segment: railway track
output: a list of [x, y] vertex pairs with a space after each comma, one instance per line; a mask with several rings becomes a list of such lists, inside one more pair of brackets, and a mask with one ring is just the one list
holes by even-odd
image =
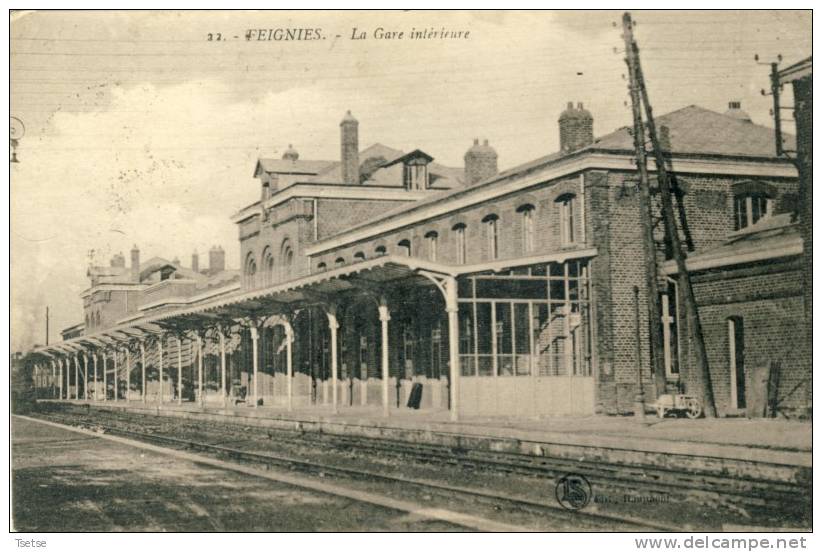
[[[249, 462], [262, 461], [291, 469], [337, 474], [341, 477], [401, 482], [408, 484], [425, 483], [432, 492], [472, 494], [475, 500], [500, 500], [510, 505], [525, 509], [544, 508], [547, 504], [466, 487], [458, 487], [386, 475], [374, 470], [357, 470], [299, 459], [307, 449], [314, 451], [318, 449], [365, 458], [396, 459], [464, 471], [499, 474], [553, 481], [569, 473], [582, 474], [599, 490], [622, 494], [648, 494], [667, 495], [681, 501], [689, 501], [701, 504], [721, 504], [735, 510], [758, 510], [799, 513], [799, 518], [803, 517], [808, 490], [797, 484], [722, 476], [663, 467], [623, 465], [583, 460], [575, 460], [399, 441], [243, 426], [235, 421], [218, 423], [187, 419], [170, 422], [148, 415], [129, 412], [95, 412], [94, 419], [74, 409], [51, 414], [72, 423], [98, 425], [105, 419], [108, 431], [126, 433], [131, 432], [134, 437], [223, 455]], [[631, 524], [639, 520], [620, 518]]]
[[[237, 449], [220, 444], [196, 441], [143, 431], [138, 431], [108, 424], [76, 425], [76, 417], [50, 416], [35, 416], [52, 423], [130, 440], [159, 446], [165, 449], [177, 451], [193, 451], [218, 459], [249, 466], [260, 466], [266, 469], [279, 468], [288, 472], [297, 472], [335, 481], [365, 481], [372, 486], [376, 483], [389, 487], [393, 494], [405, 494], [410, 487], [423, 496], [437, 495], [451, 502], [455, 501], [470, 505], [483, 504], [498, 515], [504, 511], [515, 512], [520, 519], [517, 525], [499, 521], [497, 530], [529, 530], [562, 527], [573, 530], [667, 531], [678, 530], [678, 526], [589, 511], [568, 511], [559, 506], [479, 489], [475, 489], [365, 470], [307, 461], [296, 458]], [[458, 515], [439, 520], [450, 524], [476, 530], [477, 526], [483, 526], [482, 519], [456, 512]], [[436, 508], [420, 508], [413, 511], [422, 513], [443, 510]], [[534, 525], [522, 524], [523, 518], [540, 521]], [[347, 496], [356, 499], [357, 494]]]

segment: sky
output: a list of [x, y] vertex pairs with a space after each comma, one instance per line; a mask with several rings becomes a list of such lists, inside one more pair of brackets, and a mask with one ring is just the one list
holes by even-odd
[[[138, 245], [142, 257], [180, 258], [187, 266], [195, 249], [203, 259], [212, 245], [225, 247], [229, 268], [239, 268], [239, 241], [231, 215], [260, 196], [253, 172], [258, 157], [278, 157], [292, 143], [303, 159], [339, 159], [339, 121], [349, 109], [359, 121], [361, 148], [377, 142], [408, 151], [419, 147], [445, 165], [459, 166], [474, 138], [488, 139], [498, 153], [501, 170], [558, 150], [557, 118], [568, 101], [581, 102], [593, 113], [596, 136], [631, 124], [620, 12], [110, 12], [54, 11], [13, 13], [11, 24], [11, 114], [23, 121], [26, 129], [11, 170], [11, 350], [24, 350], [45, 341], [45, 308], [50, 306], [50, 343], [59, 339], [59, 330], [82, 321], [82, 291], [88, 287], [88, 264], [107, 264], [112, 255]], [[811, 55], [811, 12], [641, 12], [633, 12], [643, 68], [655, 113], [659, 115], [693, 104], [724, 113], [730, 100], [739, 101], [755, 122], [771, 126], [771, 99], [759, 93], [769, 86], [769, 68], [754, 61], [775, 61], [781, 53], [784, 66]], [[255, 40], [275, 28], [315, 29], [316, 41]], [[409, 39], [413, 28], [468, 32], [468, 38]], [[404, 34], [402, 38], [377, 38], [377, 29]]]

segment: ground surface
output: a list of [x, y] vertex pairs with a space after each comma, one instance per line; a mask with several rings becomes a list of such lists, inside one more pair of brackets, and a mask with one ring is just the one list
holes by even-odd
[[[809, 421], [770, 419], [722, 418], [716, 419], [659, 418], [649, 413], [644, 422], [639, 422], [632, 417], [618, 416], [559, 417], [535, 419], [496, 417], [463, 416], [458, 424], [449, 422], [449, 411], [414, 410], [405, 408], [392, 408], [390, 419], [383, 419], [380, 408], [352, 406], [341, 407], [335, 415], [327, 406], [298, 407], [289, 413], [284, 408], [270, 407], [251, 408], [245, 405], [223, 408], [221, 404], [209, 404], [204, 409], [214, 413], [223, 412], [246, 416], [314, 421], [320, 420], [365, 425], [382, 425], [395, 427], [418, 428], [467, 434], [505, 436], [536, 440], [564, 435], [569, 437], [582, 436], [592, 439], [600, 438], [623, 443], [628, 448], [647, 442], [670, 443], [693, 443], [723, 446], [735, 445], [758, 449], [793, 451], [812, 451], [812, 427]], [[201, 407], [192, 403], [175, 404], [165, 403], [161, 406], [165, 410], [189, 410], [200, 411]], [[110, 407], [143, 407], [139, 401], [109, 403], [105, 404]], [[147, 408], [156, 408], [156, 404], [149, 402]]]
[[194, 463], [21, 419], [15, 417], [12, 424], [13, 494], [12, 513], [14, 530], [28, 532], [139, 531], [226, 531], [230, 532], [269, 531], [397, 531], [454, 530], [453, 525], [416, 519], [406, 514]]

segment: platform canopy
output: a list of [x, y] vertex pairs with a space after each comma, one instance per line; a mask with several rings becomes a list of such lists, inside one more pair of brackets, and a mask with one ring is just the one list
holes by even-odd
[[104, 348], [131, 341], [148, 338], [169, 331], [179, 333], [197, 330], [220, 324], [230, 326], [240, 319], [259, 318], [282, 314], [313, 305], [331, 305], [348, 293], [367, 292], [376, 295], [388, 294], [399, 287], [435, 285], [442, 290], [442, 282], [447, 279], [472, 274], [504, 271], [515, 267], [541, 263], [564, 262], [571, 259], [596, 256], [596, 249], [586, 248], [510, 260], [499, 260], [467, 265], [451, 265], [404, 256], [387, 255], [339, 267], [286, 282], [249, 291], [241, 291], [193, 306], [168, 310], [148, 316], [134, 317], [123, 323], [89, 335], [81, 336], [33, 351], [42, 354], [70, 354], [89, 348]]

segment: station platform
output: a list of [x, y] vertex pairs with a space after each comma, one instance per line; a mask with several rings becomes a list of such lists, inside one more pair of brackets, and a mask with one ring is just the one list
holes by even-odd
[[703, 471], [714, 471], [767, 479], [790, 480], [807, 476], [812, 465], [812, 428], [810, 422], [773, 419], [752, 420], [741, 418], [699, 419], [658, 418], [649, 414], [644, 421], [618, 416], [564, 417], [532, 419], [493, 417], [465, 417], [451, 423], [449, 411], [418, 410], [394, 407], [387, 418], [375, 407], [344, 406], [335, 413], [329, 407], [317, 406], [287, 409], [268, 406], [232, 406], [142, 402], [121, 400], [101, 402], [59, 401], [74, 404], [89, 404], [92, 409], [122, 409], [154, 415], [239, 423], [254, 426], [396, 440], [533, 455], [645, 465], [661, 465]]

